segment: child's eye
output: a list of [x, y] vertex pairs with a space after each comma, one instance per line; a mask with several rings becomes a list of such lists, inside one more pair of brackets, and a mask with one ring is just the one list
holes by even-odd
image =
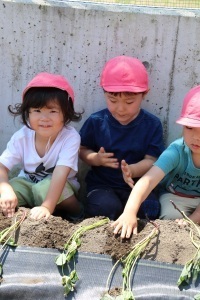
[[191, 130], [192, 128], [193, 127], [186, 126], [185, 125], [186, 129]]
[[51, 113], [58, 113], [58, 110], [51, 110]]
[[33, 112], [41, 112], [41, 110], [37, 108], [30, 110]]

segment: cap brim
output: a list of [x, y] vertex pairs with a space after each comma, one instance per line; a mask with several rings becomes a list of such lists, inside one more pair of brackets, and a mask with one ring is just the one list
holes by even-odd
[[148, 90], [149, 89], [145, 87], [141, 87], [127, 86], [102, 86], [105, 91], [110, 92], [130, 92], [137, 93], [144, 92]]
[[176, 122], [176, 123], [184, 126], [195, 127], [200, 127], [200, 120], [191, 119], [189, 118], [184, 118], [183, 117], [179, 118]]

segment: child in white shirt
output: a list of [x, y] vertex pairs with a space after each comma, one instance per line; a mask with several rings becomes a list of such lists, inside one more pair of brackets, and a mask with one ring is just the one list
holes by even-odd
[[[76, 174], [78, 169], [78, 154], [80, 142], [80, 136], [74, 128], [67, 124], [71, 121], [79, 121], [81, 118], [81, 113], [74, 112], [74, 93], [72, 88], [66, 79], [62, 76], [48, 73], [40, 73], [32, 79], [23, 92], [22, 103], [16, 104], [13, 108], [10, 104], [8, 108], [12, 115], [21, 117], [24, 126], [13, 135], [7, 145], [7, 147], [0, 157], [0, 206], [4, 214], [9, 217], [13, 216], [17, 206], [24, 206], [32, 208], [30, 214], [33, 219], [47, 218], [56, 211], [60, 211], [72, 216], [77, 216], [81, 211], [81, 205], [77, 199], [76, 194], [79, 188], [79, 184], [76, 178]], [[21, 165], [22, 169], [18, 176], [8, 181], [8, 172], [17, 164]]]

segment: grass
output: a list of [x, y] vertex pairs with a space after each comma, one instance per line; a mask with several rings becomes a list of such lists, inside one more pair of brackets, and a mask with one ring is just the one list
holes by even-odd
[[[184, 0], [180, 1], [174, 0], [166, 0], [162, 1], [158, 0], [148, 0], [144, 1], [140, 0], [95, 0], [89, 0], [87, 1], [94, 2], [110, 3], [123, 4], [131, 4], [143, 6], [152, 6], [161, 7], [180, 8], [200, 8], [200, 1], [198, 0]], [[83, 0], [86, 1], [88, 0]]]

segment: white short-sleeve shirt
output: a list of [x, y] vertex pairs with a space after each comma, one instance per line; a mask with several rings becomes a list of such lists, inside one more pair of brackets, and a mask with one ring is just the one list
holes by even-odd
[[73, 127], [69, 126], [64, 127], [59, 133], [51, 147], [43, 157], [40, 157], [37, 152], [35, 146], [35, 131], [32, 130], [25, 126], [24, 126], [14, 134], [11, 138], [7, 145], [7, 147], [0, 157], [0, 162], [6, 167], [10, 170], [16, 165], [20, 164], [23, 167], [19, 175], [25, 177], [33, 182], [37, 182], [41, 180], [50, 174], [51, 174], [55, 166], [61, 165], [66, 166], [72, 168], [68, 176], [68, 179], [74, 179], [78, 170], [78, 154], [80, 143], [80, 137], [77, 131]]

